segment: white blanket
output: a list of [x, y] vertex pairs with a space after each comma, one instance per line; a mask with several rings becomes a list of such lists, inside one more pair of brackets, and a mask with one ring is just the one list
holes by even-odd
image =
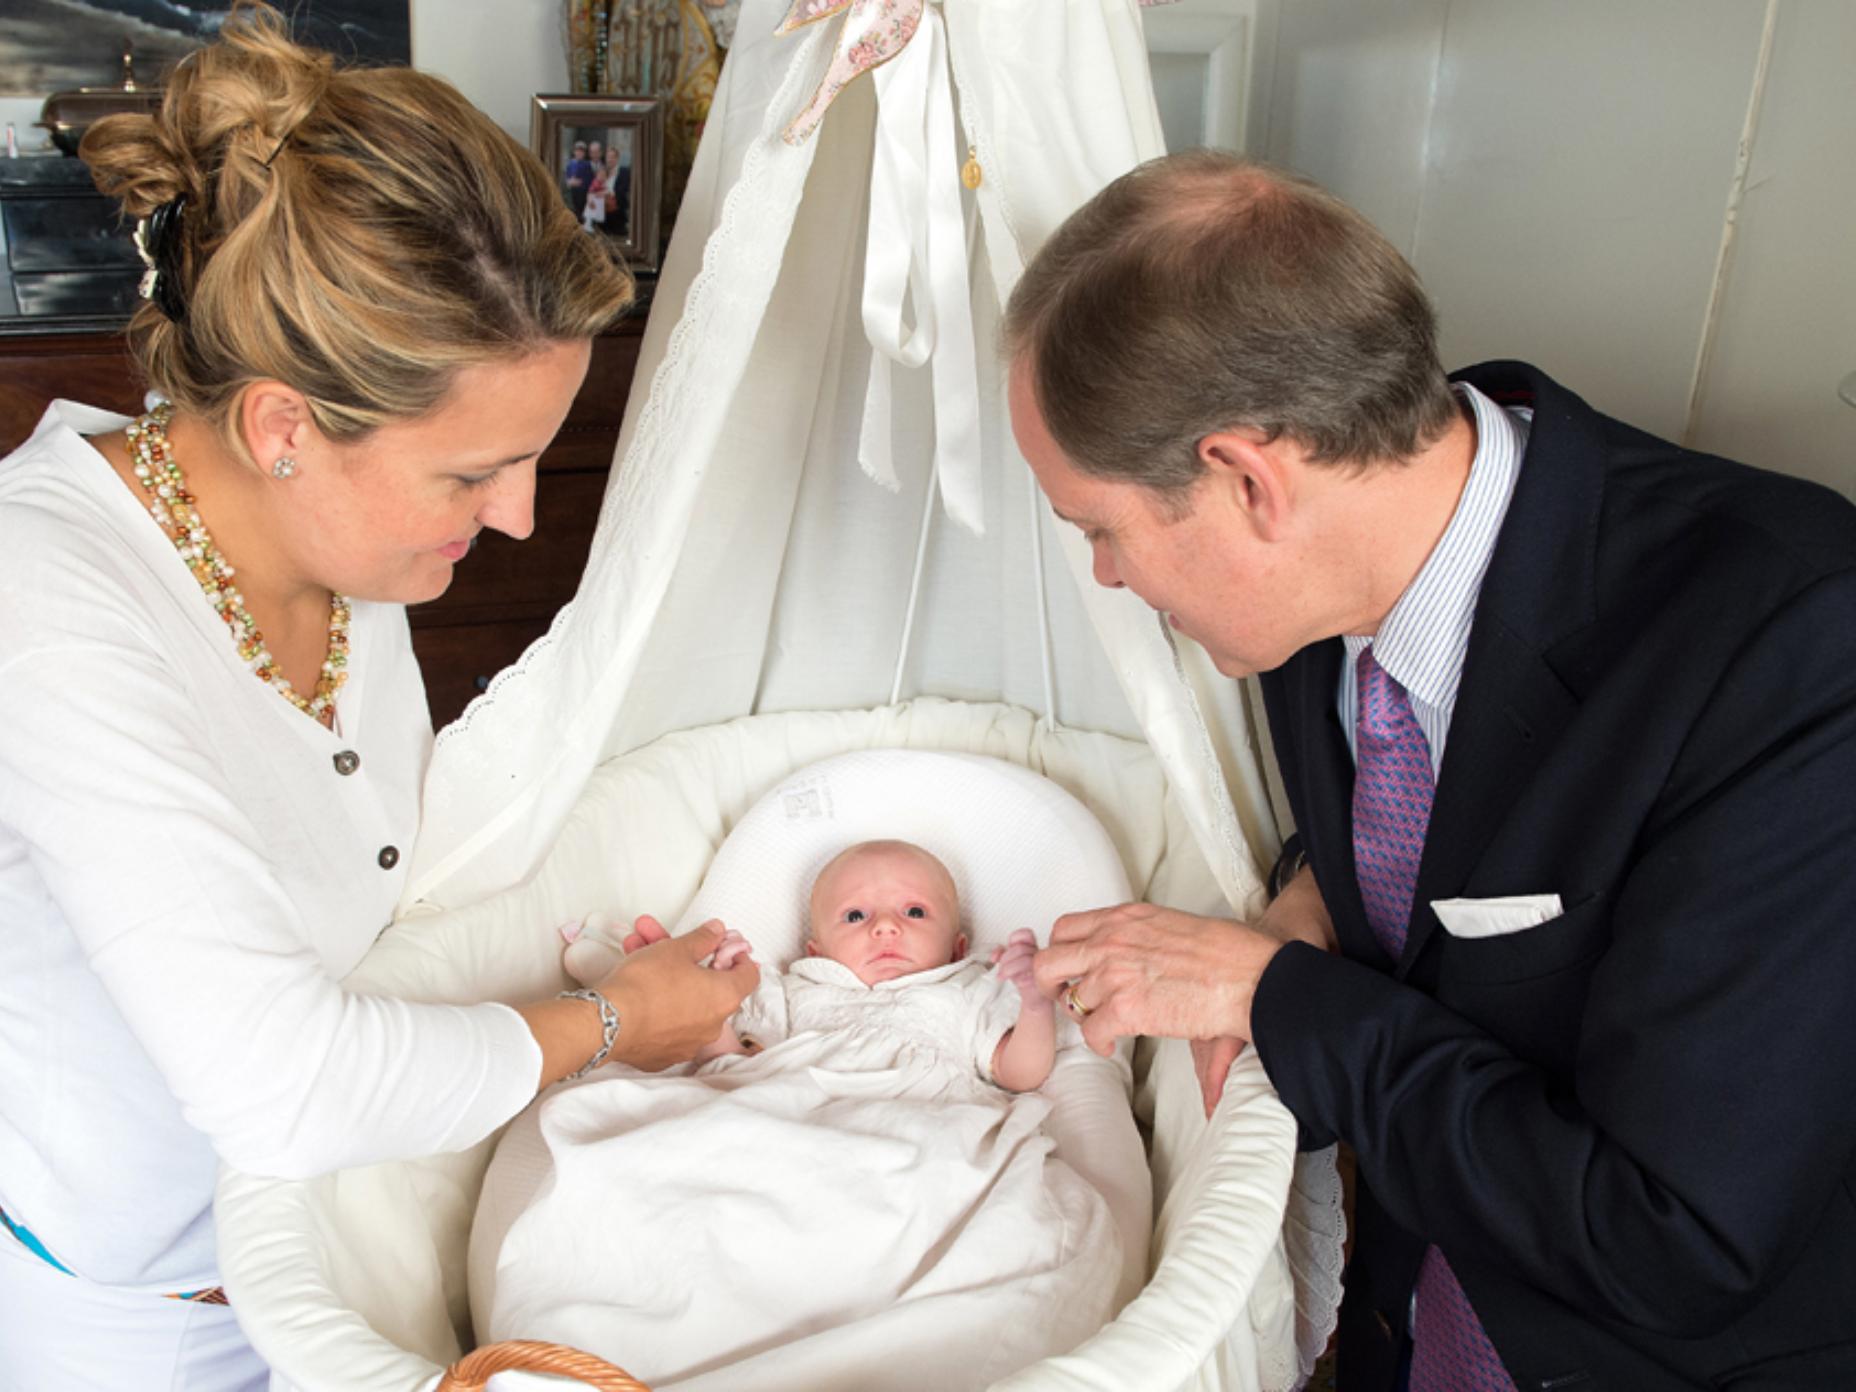
[[760, 1055], [722, 1058], [692, 1075], [652, 1077], [614, 1068], [546, 1097], [506, 1137], [485, 1189], [506, 1201], [525, 1171], [543, 1176], [495, 1255], [496, 1280], [476, 1318], [488, 1339], [541, 1338], [599, 1353], [663, 1392], [951, 1392], [984, 1388], [1022, 1366], [1079, 1344], [1112, 1316], [1122, 1269], [1121, 1241], [1104, 1199], [1059, 1158], [1042, 1126], [1051, 1106], [1040, 1093], [1012, 1095], [983, 1080], [977, 1069], [1016, 1012], [1015, 998], [995, 995], [985, 969], [969, 963], [869, 988], [830, 981], [831, 963], [798, 963], [796, 975], [811, 975], [811, 1013], [790, 994], [784, 1011], [771, 1008], [766, 985], [743, 1023], [781, 1037]]

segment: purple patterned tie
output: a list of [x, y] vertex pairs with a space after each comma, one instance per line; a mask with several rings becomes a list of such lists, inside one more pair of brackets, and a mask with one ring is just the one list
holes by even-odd
[[1380, 945], [1397, 961], [1405, 945], [1420, 861], [1432, 803], [1433, 779], [1429, 747], [1403, 688], [1386, 673], [1368, 647], [1359, 652], [1357, 667], [1356, 775], [1352, 812], [1356, 869], [1368, 921]]
[[[1429, 747], [1404, 689], [1382, 669], [1368, 646], [1357, 658], [1356, 778], [1353, 799], [1353, 833], [1357, 875], [1369, 924], [1380, 944], [1396, 962], [1405, 946], [1421, 857], [1432, 804], [1434, 782]], [[1417, 1282], [1410, 1392], [1514, 1392], [1514, 1385], [1438, 1247], [1426, 1249]]]

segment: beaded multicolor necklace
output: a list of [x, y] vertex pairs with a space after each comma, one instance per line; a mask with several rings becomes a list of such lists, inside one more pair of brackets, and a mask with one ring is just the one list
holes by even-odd
[[173, 406], [164, 402], [126, 428], [135, 477], [150, 498], [150, 513], [174, 544], [215, 609], [231, 630], [240, 656], [262, 680], [311, 717], [326, 725], [332, 721], [336, 698], [347, 677], [351, 607], [339, 593], [331, 596], [328, 650], [312, 697], [304, 697], [277, 667], [233, 580], [235, 571], [218, 550], [198, 510], [196, 501], [172, 452], [166, 433]]

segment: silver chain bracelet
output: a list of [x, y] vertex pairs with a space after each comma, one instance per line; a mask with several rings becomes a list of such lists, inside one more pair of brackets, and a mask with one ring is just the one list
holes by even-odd
[[620, 1031], [620, 1018], [617, 1011], [599, 991], [588, 988], [560, 992], [557, 999], [574, 999], [585, 1000], [595, 1004], [599, 1010], [602, 1029], [602, 1044], [585, 1064], [575, 1071], [566, 1075], [564, 1082], [579, 1079], [605, 1063], [612, 1052]]

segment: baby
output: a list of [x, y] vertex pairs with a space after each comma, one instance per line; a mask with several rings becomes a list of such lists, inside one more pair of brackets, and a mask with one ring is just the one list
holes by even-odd
[[[989, 963], [967, 959], [955, 881], [938, 858], [910, 843], [875, 840], [832, 858], [810, 888], [805, 951], [783, 971], [763, 970], [760, 985], [694, 1069], [642, 1076], [617, 1067], [551, 1092], [510, 1128], [491, 1166], [472, 1239], [472, 1316], [481, 1339], [545, 1339], [605, 1356], [648, 1384], [678, 1392], [788, 1392], [853, 1387], [860, 1392], [977, 1392], [1038, 1359], [1076, 1347], [1112, 1315], [1123, 1268], [1121, 1238], [1104, 1196], [1058, 1155], [1048, 1129], [1057, 1021], [1032, 980], [1033, 934], [1019, 930]], [[743, 936], [726, 934], [713, 963], [727, 969], [750, 950]], [[663, 931], [642, 919], [628, 949]]]
[[[838, 854], [817, 876], [810, 895], [807, 957], [828, 960], [845, 969], [866, 987], [938, 971], [964, 959], [969, 940], [961, 930], [957, 889], [947, 868], [928, 851], [907, 842], [884, 840], [859, 843]], [[1014, 1093], [1035, 1089], [1048, 1078], [1056, 1054], [1053, 1004], [1038, 992], [1031, 969], [1037, 941], [1028, 929], [1018, 929], [992, 957], [1000, 980], [1017, 989], [1017, 1022], [999, 1038], [990, 1058], [990, 1078]], [[745, 1040], [731, 1024], [698, 1058], [699, 1063], [724, 1054], [757, 1052], [761, 1042], [751, 1034]], [[748, 942], [730, 929], [714, 955], [712, 966], [726, 970], [751, 952]], [[791, 992], [802, 982], [819, 980], [819, 972], [789, 974], [787, 1013], [791, 1015]], [[988, 990], [977, 972], [967, 972], [963, 990]], [[756, 1014], [751, 1002], [743, 1015]]]

